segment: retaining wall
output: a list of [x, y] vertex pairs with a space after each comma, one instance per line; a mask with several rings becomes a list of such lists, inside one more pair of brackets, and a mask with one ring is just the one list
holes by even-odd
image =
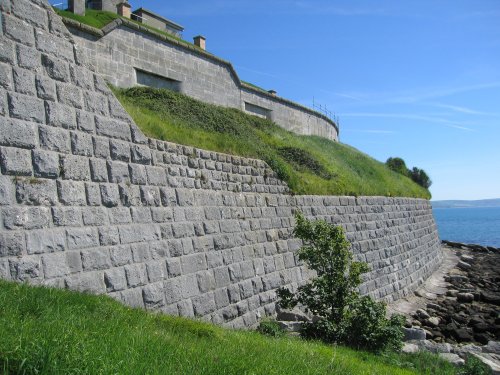
[[129, 305], [186, 316], [194, 316], [233, 327], [251, 326], [263, 315], [273, 314], [276, 288], [286, 285], [294, 288], [312, 276], [295, 256], [301, 242], [292, 236], [294, 210], [300, 209], [309, 217], [324, 219], [344, 226], [357, 258], [368, 262], [372, 268], [360, 290], [379, 299], [394, 300], [411, 292], [440, 264], [440, 246], [430, 204], [427, 200], [406, 198], [293, 196], [288, 194], [288, 188], [263, 161], [221, 154], [146, 138], [138, 129], [81, 52], [60, 20], [43, 0], [5, 0], [1, 4], [0, 93], [0, 278], [109, 295]]
[[241, 82], [231, 64], [194, 46], [181, 43], [168, 37], [156, 34], [150, 30], [125, 20], [120, 19], [101, 30], [93, 29], [72, 20], [66, 19], [69, 29], [74, 35], [76, 43], [83, 48], [95, 64], [96, 71], [115, 86], [130, 87], [141, 83], [138, 74], [149, 73], [148, 85], [159, 87], [168, 87], [199, 100], [213, 104], [245, 110], [245, 102], [261, 107], [266, 112], [266, 116], [280, 126], [298, 134], [321, 136], [333, 140], [338, 140], [338, 127], [334, 122], [322, 114], [303, 106]]

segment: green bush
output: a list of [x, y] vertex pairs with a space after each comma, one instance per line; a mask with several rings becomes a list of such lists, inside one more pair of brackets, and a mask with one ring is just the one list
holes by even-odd
[[257, 329], [258, 332], [267, 336], [274, 337], [281, 337], [285, 335], [285, 332], [278, 322], [274, 320], [264, 320], [262, 321], [261, 321]]
[[294, 308], [299, 302], [319, 318], [315, 321], [306, 323], [301, 333], [303, 337], [318, 339], [328, 342], [345, 344], [355, 348], [376, 351], [391, 349], [400, 349], [402, 345], [402, 325], [405, 319], [400, 316], [395, 316], [390, 319], [385, 318], [386, 310], [384, 303], [374, 301], [369, 297], [361, 297], [357, 289], [361, 282], [361, 275], [369, 270], [367, 263], [353, 261], [353, 254], [349, 249], [350, 245], [346, 238], [342, 228], [328, 223], [323, 220], [309, 221], [300, 212], [295, 215], [297, 223], [294, 232], [295, 236], [303, 240], [304, 245], [299, 251], [299, 259], [305, 262], [312, 270], [316, 271], [317, 276], [304, 285], [300, 286], [295, 294], [284, 288], [278, 289], [279, 305], [285, 308]]
[[408, 169], [405, 162], [402, 158], [396, 157], [391, 157], [387, 159], [386, 163], [387, 167], [395, 172], [399, 173], [403, 175], [408, 176]]
[[414, 167], [411, 170], [407, 168], [404, 160], [398, 157], [389, 157], [386, 162], [387, 167], [393, 171], [408, 177], [416, 183], [426, 189], [427, 189], [432, 185], [432, 181], [424, 170]]

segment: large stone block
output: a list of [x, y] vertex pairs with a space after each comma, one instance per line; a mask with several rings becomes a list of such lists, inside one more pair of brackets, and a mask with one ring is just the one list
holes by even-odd
[[90, 176], [89, 159], [85, 157], [66, 155], [61, 158], [61, 170], [63, 178], [65, 179], [81, 181], [90, 181]]
[[130, 141], [131, 137], [130, 126], [126, 123], [121, 121], [100, 116], [96, 116], [95, 119], [96, 131], [98, 135]]
[[49, 227], [51, 223], [51, 215], [50, 208], [46, 207], [9, 207], [2, 210], [3, 223], [5, 228], [10, 230], [15, 229], [23, 229], [25, 230], [40, 229]]
[[70, 136], [68, 131], [63, 129], [55, 128], [48, 126], [39, 126], [39, 134], [40, 146], [45, 149], [52, 151], [64, 153], [71, 153], [70, 140]]
[[26, 23], [19, 19], [9, 15], [5, 13], [2, 13], [2, 20], [4, 25], [5, 35], [15, 41], [28, 46], [34, 46], [35, 42], [34, 30], [32, 26]]
[[106, 292], [106, 286], [104, 280], [104, 275], [102, 271], [93, 272], [80, 273], [67, 277], [65, 281], [67, 288], [78, 291], [96, 294], [101, 294]]
[[19, 256], [23, 254], [25, 250], [25, 241], [24, 234], [17, 232], [5, 232], [0, 234], [0, 257], [15, 256]]
[[16, 183], [16, 195], [18, 203], [26, 205], [44, 205], [49, 206], [54, 205], [58, 202], [57, 195], [56, 180], [50, 180], [34, 178], [30, 178], [28, 179], [18, 179]]
[[45, 123], [45, 110], [43, 101], [35, 97], [21, 94], [13, 93], [9, 93], [8, 98], [8, 104], [9, 108], [10, 116], [14, 118], [41, 123]]
[[79, 206], [83, 206], [87, 204], [85, 190], [85, 186], [83, 182], [73, 181], [64, 181], [58, 180], [57, 184], [59, 199], [60, 202], [65, 205]]
[[34, 174], [37, 177], [51, 178], [55, 178], [59, 177], [60, 170], [59, 163], [59, 156], [57, 153], [53, 152], [38, 150], [34, 150], [32, 154]]

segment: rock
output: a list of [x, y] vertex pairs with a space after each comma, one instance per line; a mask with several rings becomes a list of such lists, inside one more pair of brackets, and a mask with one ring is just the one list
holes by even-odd
[[500, 356], [496, 354], [484, 353], [472, 353], [472, 355], [479, 359], [482, 362], [490, 368], [492, 374], [495, 375], [500, 375]]
[[419, 349], [418, 345], [411, 343], [405, 343], [402, 349], [402, 352], [405, 353], [411, 354], [412, 353], [416, 353], [420, 350]]
[[292, 310], [287, 310], [279, 308], [277, 308], [277, 313], [276, 320], [281, 321], [292, 321], [290, 322], [300, 321], [304, 322], [310, 320], [306, 313], [297, 308], [295, 308]]
[[[474, 332], [481, 333], [485, 332], [490, 331], [490, 325], [486, 323], [482, 322], [481, 323], [477, 323], [473, 325], [473, 328]], [[488, 340], [484, 343], [487, 344]]]
[[416, 313], [419, 318], [426, 319], [430, 318], [430, 315], [427, 313], [428, 312], [422, 309], [418, 309], [417, 311], [416, 309]]
[[471, 263], [474, 259], [474, 257], [473, 256], [464, 254], [460, 258], [460, 260], [467, 263]]
[[456, 366], [462, 366], [465, 364], [465, 360], [461, 358], [460, 357], [459, 355], [452, 353], [439, 353], [439, 357], [451, 363]]
[[451, 275], [447, 277], [447, 281], [452, 282], [465, 282], [469, 279], [465, 276], [461, 275]]
[[302, 328], [303, 322], [293, 321], [278, 321], [279, 324], [282, 329], [288, 332], [300, 332]]
[[420, 328], [403, 328], [404, 334], [404, 341], [419, 340], [425, 340], [426, 336], [426, 334], [424, 330]]
[[483, 348], [483, 352], [489, 353], [500, 354], [500, 342], [498, 341], [489, 341]]
[[428, 303], [427, 306], [428, 309], [432, 309], [438, 311], [441, 309], [439, 305], [434, 303]]
[[481, 291], [480, 296], [482, 301], [493, 304], [499, 306], [500, 304], [500, 295], [498, 294], [493, 293], [484, 291]]
[[482, 347], [472, 344], [466, 344], [468, 345], [459, 346], [455, 348], [454, 347], [454, 352], [464, 357], [468, 354], [471, 353], [481, 353], [482, 351]]
[[446, 293], [447, 296], [452, 297], [456, 297], [459, 292], [458, 290], [448, 290]]
[[431, 327], [437, 327], [439, 325], [440, 321], [441, 320], [437, 317], [431, 317], [426, 320], [427, 324]]
[[471, 335], [466, 329], [462, 328], [458, 328], [452, 332], [452, 335], [460, 342], [468, 342], [472, 341], [472, 337]]
[[436, 343], [428, 340], [418, 341], [417, 344], [421, 349], [434, 353], [451, 353], [453, 346], [447, 343]]
[[432, 340], [434, 337], [433, 333], [430, 331], [426, 329], [423, 329], [425, 333], [427, 341], [428, 340]]
[[471, 293], [458, 293], [457, 296], [457, 301], [461, 303], [469, 303], [473, 301], [474, 301], [474, 295]]
[[460, 269], [464, 270], [468, 270], [472, 268], [471, 264], [467, 263], [463, 261], [459, 261], [458, 266]]
[[484, 345], [487, 344], [490, 339], [490, 336], [485, 333], [477, 333], [475, 334], [474, 335], [474, 339], [478, 342]]

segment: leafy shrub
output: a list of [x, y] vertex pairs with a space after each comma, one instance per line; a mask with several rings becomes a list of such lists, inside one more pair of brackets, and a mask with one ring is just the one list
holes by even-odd
[[408, 176], [408, 169], [405, 162], [402, 158], [396, 157], [391, 157], [387, 159], [386, 163], [387, 167], [395, 172], [399, 173], [403, 175]]
[[285, 335], [285, 332], [278, 322], [273, 320], [264, 320], [262, 321], [261, 321], [257, 329], [258, 332], [267, 336], [274, 337], [281, 337]]
[[398, 157], [391, 157], [387, 159], [386, 164], [387, 167], [395, 172], [399, 173], [412, 179], [416, 183], [421, 186], [427, 189], [432, 185], [432, 181], [424, 170], [414, 167], [411, 170], [407, 168], [404, 160]]
[[431, 186], [432, 182], [431, 180], [425, 171], [416, 167], [414, 167], [409, 173], [412, 180], [416, 183], [425, 188], [429, 188]]
[[374, 301], [369, 297], [361, 297], [356, 289], [361, 283], [361, 275], [369, 270], [367, 263], [353, 261], [353, 254], [349, 249], [350, 245], [346, 238], [342, 227], [327, 223], [323, 220], [309, 221], [301, 213], [297, 213], [295, 217], [297, 222], [294, 232], [295, 236], [303, 240], [304, 245], [299, 251], [299, 259], [303, 261], [316, 272], [317, 276], [304, 285], [300, 286], [295, 294], [284, 288], [278, 289], [279, 304], [284, 308], [294, 308], [299, 302], [319, 318], [315, 321], [306, 323], [301, 333], [306, 338], [320, 339], [326, 342], [342, 343], [352, 347], [375, 351], [390, 349], [399, 349], [401, 346], [403, 317], [396, 316], [388, 320], [385, 316], [386, 309], [383, 303]]

